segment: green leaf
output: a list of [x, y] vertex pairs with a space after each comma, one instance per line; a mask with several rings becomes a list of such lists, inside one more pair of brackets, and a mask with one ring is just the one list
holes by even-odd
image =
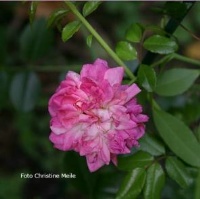
[[69, 11], [65, 9], [57, 9], [59, 10], [54, 10], [56, 11], [52, 12], [48, 19], [47, 24], [47, 26], [48, 28], [54, 26], [56, 23], [57, 25], [57, 22], [61, 20]]
[[139, 68], [138, 75], [138, 79], [137, 79], [140, 85], [144, 88], [149, 92], [152, 92], [154, 89], [156, 85], [156, 74], [153, 68], [149, 66], [145, 65], [141, 65]]
[[153, 113], [154, 121], [157, 128], [162, 138], [172, 151], [179, 157], [183, 160], [190, 165], [199, 167], [200, 165], [200, 157], [199, 153], [200, 149], [200, 145], [191, 131], [184, 123], [175, 117], [171, 115], [170, 114], [160, 110], [154, 110]]
[[165, 176], [162, 168], [159, 163], [155, 163], [151, 165], [152, 166], [148, 168], [146, 177], [146, 181], [144, 189], [144, 199], [160, 199], [161, 197], [161, 192], [164, 186], [165, 178]]
[[199, 76], [199, 72], [198, 70], [188, 69], [175, 68], [166, 71], [159, 76], [157, 81], [157, 85], [155, 89], [155, 92], [160, 95], [165, 96], [172, 96], [176, 95], [181, 94], [190, 88], [190, 87], [198, 77]]
[[196, 128], [195, 135], [199, 143], [200, 143], [200, 123], [199, 126]]
[[190, 184], [190, 178], [188, 172], [187, 174], [187, 170], [184, 165], [181, 161], [174, 157], [168, 157], [166, 160], [166, 166], [165, 164], [166, 170], [167, 172], [170, 177], [174, 180], [183, 188], [185, 188], [189, 186]]
[[133, 24], [132, 24], [130, 28], [127, 30], [126, 34], [125, 38], [126, 36], [126, 39], [132, 42], [136, 42], [134, 43], [140, 42], [142, 37], [143, 31], [142, 26], [137, 23]]
[[130, 172], [129, 172], [122, 183], [120, 188], [117, 194], [117, 195], [116, 199], [133, 199], [137, 198], [137, 197], [140, 193], [141, 192], [144, 185], [145, 181], [146, 174], [145, 169], [139, 168], [137, 168]]
[[123, 41], [119, 42], [118, 42], [115, 50], [116, 50], [117, 55], [122, 59], [128, 61], [128, 60], [132, 60], [137, 59], [137, 52], [133, 46], [130, 43]]
[[138, 151], [138, 152], [132, 155], [124, 157], [118, 157], [118, 168], [124, 170], [129, 171], [135, 168], [140, 167], [144, 167], [151, 163], [154, 159], [153, 156], [152, 156], [148, 153], [142, 151]]
[[50, 49], [51, 49], [53, 42], [53, 34], [52, 30], [47, 30], [46, 26], [46, 22], [44, 19], [40, 19], [34, 21], [31, 27], [28, 24], [24, 29], [20, 38], [20, 54], [22, 58], [26, 61], [30, 62], [31, 61], [35, 61], [40, 58], [47, 54]]
[[149, 153], [154, 156], [157, 156], [165, 154], [165, 148], [163, 144], [153, 136], [149, 134], [147, 134], [142, 138], [140, 140], [140, 149]]
[[39, 2], [37, 1], [32, 1], [30, 7], [29, 12], [29, 16], [30, 24], [32, 24], [35, 18], [35, 15], [37, 8]]
[[96, 10], [101, 3], [100, 1], [89, 1], [85, 3], [83, 9], [83, 16], [86, 17], [87, 16]]
[[177, 46], [176, 42], [169, 38], [162, 36], [158, 35], [154, 35], [145, 40], [143, 45], [145, 49], [146, 49], [154, 53], [163, 54], [167, 54], [175, 52], [178, 48], [178, 44]]
[[86, 42], [89, 48], [90, 46], [91, 48], [92, 43], [93, 35], [89, 35], [86, 40]]
[[36, 74], [32, 72], [27, 73], [23, 72], [19, 73], [17, 73], [14, 77], [11, 83], [10, 93], [10, 97], [11, 101], [16, 109], [20, 111], [27, 112], [32, 110], [35, 106], [39, 95], [40, 83], [38, 78]]
[[74, 21], [69, 23], [63, 28], [62, 33], [62, 40], [65, 42], [68, 40], [78, 31], [81, 26], [81, 25], [80, 21]]
[[199, 169], [197, 178], [196, 179], [195, 193], [195, 199], [199, 199], [200, 197], [200, 169]]

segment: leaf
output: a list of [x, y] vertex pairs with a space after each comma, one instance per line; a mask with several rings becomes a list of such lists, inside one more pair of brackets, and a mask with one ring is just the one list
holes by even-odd
[[197, 178], [196, 179], [195, 193], [195, 199], [199, 199], [200, 197], [200, 187], [199, 189], [200, 185], [200, 169], [199, 169]]
[[48, 19], [47, 24], [47, 26], [48, 28], [53, 26], [65, 16], [69, 11], [65, 9], [57, 9], [59, 10], [54, 10], [56, 11], [52, 12]]
[[115, 50], [116, 50], [117, 55], [122, 59], [128, 61], [128, 60], [132, 60], [137, 59], [137, 52], [133, 46], [130, 43], [123, 41], [119, 42], [118, 42]]
[[89, 48], [90, 46], [91, 48], [92, 43], [93, 35], [89, 35], [87, 38], [86, 42]]
[[37, 8], [39, 2], [37, 1], [32, 1], [30, 7], [29, 12], [29, 16], [30, 24], [33, 24], [33, 20], [34, 21]]
[[136, 23], [134, 24], [132, 24], [130, 28], [127, 30], [126, 35], [127, 36], [125, 36], [128, 41], [135, 42], [135, 43], [140, 42], [141, 38], [142, 38], [143, 30], [140, 24]]
[[174, 157], [168, 157], [166, 160], [166, 162], [165, 167], [167, 172], [170, 177], [174, 180], [183, 188], [185, 188], [189, 186], [190, 184], [190, 179], [189, 174], [188, 174], [186, 169], [183, 163], [176, 158]]
[[158, 77], [157, 84], [156, 89], [155, 87], [155, 92], [160, 95], [165, 96], [172, 96], [176, 95], [181, 94], [190, 88], [190, 87], [198, 77], [199, 75], [199, 70], [187, 69], [174, 68], [166, 71]]
[[17, 73], [14, 77], [11, 83], [10, 94], [10, 98], [12, 103], [17, 110], [25, 112], [31, 111], [35, 106], [39, 95], [40, 83], [38, 78], [36, 74], [32, 72], [27, 73], [23, 72], [19, 73]]
[[175, 52], [178, 48], [178, 46], [175, 41], [174, 41], [169, 38], [162, 36], [158, 35], [154, 35], [145, 40], [143, 45], [145, 49], [146, 49], [154, 53], [163, 54], [167, 54]]
[[200, 123], [199, 126], [196, 128], [195, 135], [199, 143], [200, 143]]
[[80, 21], [74, 21], [69, 23], [63, 28], [62, 33], [62, 40], [65, 42], [71, 38], [79, 29], [81, 25]]
[[200, 149], [200, 145], [191, 131], [184, 123], [175, 117], [171, 115], [170, 114], [160, 110], [154, 110], [153, 112], [153, 116], [156, 127], [158, 130], [162, 138], [172, 151], [179, 157], [183, 160], [190, 165], [199, 167], [200, 165], [200, 157], [199, 153]]
[[148, 168], [146, 178], [146, 182], [144, 188], [144, 199], [160, 199], [161, 197], [161, 193], [163, 186], [164, 188], [165, 176], [163, 170], [159, 163], [155, 163], [151, 165], [152, 166]]
[[139, 84], [149, 92], [152, 92], [154, 89], [156, 85], [156, 74], [153, 68], [149, 66], [145, 65], [141, 65], [139, 68], [138, 75], [138, 80]]
[[141, 192], [144, 185], [145, 181], [146, 174], [145, 169], [139, 168], [137, 168], [132, 171], [128, 173], [121, 185], [117, 194], [117, 195], [116, 199], [132, 199], [137, 198], [137, 197], [140, 193]]
[[147, 134], [142, 138], [140, 140], [140, 149], [149, 153], [154, 156], [157, 156], [165, 154], [165, 148], [163, 144], [153, 136], [149, 135], [151, 134]]
[[49, 51], [52, 46], [53, 42], [53, 33], [51, 30], [47, 30], [46, 27], [46, 21], [42, 19], [40, 19], [34, 21], [31, 27], [29, 26], [31, 25], [27, 25], [23, 31], [20, 38], [20, 54], [22, 58], [26, 61], [30, 62], [31, 61], [35, 61], [40, 58], [44, 56]]
[[100, 1], [89, 1], [85, 3], [83, 7], [83, 16], [85, 17], [89, 15], [96, 10], [101, 3]]
[[151, 155], [147, 153], [142, 151], [138, 151], [138, 152], [132, 155], [124, 157], [119, 157], [118, 160], [118, 168], [124, 170], [129, 171], [138, 167], [141, 167], [142, 168], [146, 166], [151, 163], [154, 159]]

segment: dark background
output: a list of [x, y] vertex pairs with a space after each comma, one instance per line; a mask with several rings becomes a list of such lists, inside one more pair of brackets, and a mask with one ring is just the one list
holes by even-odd
[[[118, 169], [111, 165], [107, 166], [92, 174], [88, 171], [85, 160], [77, 154], [73, 152], [64, 152], [54, 149], [48, 138], [50, 132], [49, 125], [50, 117], [48, 113], [48, 99], [54, 92], [60, 81], [65, 75], [68, 70], [80, 71], [82, 63], [91, 63], [98, 57], [108, 60], [109, 64], [115, 66], [115, 62], [111, 59], [94, 39], [90, 49], [86, 43], [88, 32], [83, 28], [71, 39], [64, 44], [61, 39], [61, 34], [59, 30], [67, 23], [73, 20], [74, 16], [70, 14], [62, 20], [59, 26], [47, 29], [47, 19], [51, 12], [60, 7], [65, 5], [60, 2], [43, 2], [39, 3], [34, 22], [31, 27], [29, 20], [29, 2], [24, 3], [20, 2], [0, 2], [0, 163], [0, 198], [13, 199], [58, 199], [69, 198], [73, 199], [102, 198], [113, 198], [121, 181], [123, 174]], [[127, 28], [133, 23], [137, 22], [147, 25], [158, 25], [162, 23], [164, 19], [158, 8], [162, 8], [165, 2], [103, 2], [95, 12], [88, 17], [89, 21], [113, 49], [118, 41], [123, 39]], [[181, 53], [195, 59], [200, 59], [200, 42], [192, 36], [190, 32], [179, 27], [175, 33], [178, 39]], [[198, 1], [182, 23], [186, 27], [194, 34], [198, 36], [200, 31], [200, 4]], [[48, 179], [20, 178], [21, 173], [27, 173], [32, 174], [39, 173], [43, 174], [48, 173], [56, 174], [67, 173], [72, 173], [76, 174], [76, 179]], [[164, 192], [163, 198], [170, 198], [170, 193], [174, 195], [174, 198], [190, 198], [189, 192], [177, 191], [173, 182], [169, 181]], [[80, 9], [84, 2], [78, 2]], [[187, 117], [194, 117], [193, 112]], [[162, 102], [168, 105], [170, 102]]]

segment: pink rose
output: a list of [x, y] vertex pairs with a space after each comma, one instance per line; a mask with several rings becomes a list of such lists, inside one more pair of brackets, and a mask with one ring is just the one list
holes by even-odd
[[123, 154], [130, 153], [131, 148], [138, 145], [138, 140], [144, 135], [145, 131], [144, 122], [148, 122], [148, 117], [142, 113], [142, 107], [138, 104], [135, 96], [141, 91], [136, 84], [128, 85], [121, 85], [123, 77], [124, 71], [123, 67], [109, 68], [106, 61], [98, 59], [92, 64], [83, 65], [80, 75], [71, 71], [68, 72], [65, 80], [61, 82], [55, 93], [49, 100], [49, 112], [52, 118], [50, 124], [51, 131], [50, 140], [54, 143], [54, 147], [64, 151], [73, 150], [77, 152], [82, 156], [86, 156], [88, 167], [91, 172], [95, 171], [105, 164], [109, 164], [111, 160], [116, 166], [117, 162], [117, 154]]

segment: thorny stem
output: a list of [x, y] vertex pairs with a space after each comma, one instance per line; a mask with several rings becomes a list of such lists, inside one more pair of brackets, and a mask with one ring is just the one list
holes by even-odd
[[90, 24], [82, 15], [77, 9], [75, 5], [72, 3], [68, 1], [65, 1], [65, 3], [68, 7], [73, 13], [84, 25], [88, 30], [96, 39], [99, 43], [113, 59], [117, 63], [121, 66], [123, 66], [127, 75], [134, 81], [136, 80], [136, 78], [129, 68], [125, 65], [125, 64], [116, 54], [109, 46], [104, 40]]

